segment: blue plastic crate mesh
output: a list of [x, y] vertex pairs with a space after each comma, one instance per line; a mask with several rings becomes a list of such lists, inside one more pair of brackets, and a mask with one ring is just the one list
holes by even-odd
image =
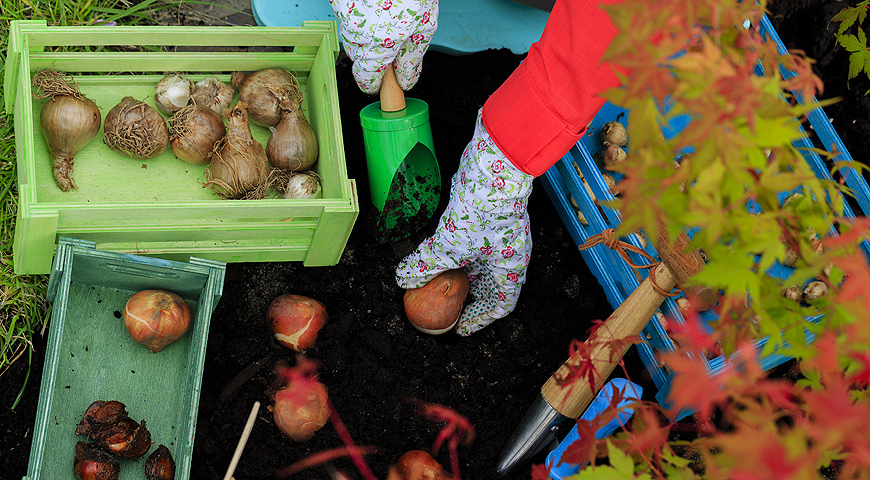
[[[621, 221], [620, 212], [597, 203], [592, 199], [609, 200], [615, 198], [605, 180], [618, 182], [618, 174], [603, 171], [596, 158], [603, 148], [598, 132], [606, 122], [617, 120], [627, 126], [629, 112], [607, 102], [589, 125], [586, 135], [556, 164], [541, 177], [542, 183], [577, 246], [583, 245], [592, 236], [619, 225]], [[638, 286], [648, 273], [635, 271], [613, 250], [602, 244], [579, 252], [603, 287], [609, 303], [615, 310]], [[659, 352], [669, 352], [676, 349], [661, 321], [650, 321], [642, 333], [643, 342], [637, 344], [640, 356], [658, 389], [656, 396], [657, 402], [666, 407], [672, 376], [670, 369], [660, 360]], [[819, 178], [831, 179], [824, 160], [811, 149], [824, 147], [828, 152], [839, 152], [833, 160], [852, 161], [851, 156], [822, 108], [817, 108], [808, 114], [808, 120], [822, 146], [815, 146], [808, 136], [794, 143]], [[870, 211], [870, 189], [864, 178], [851, 168], [846, 177], [846, 185], [852, 189], [861, 217]], [[766, 41], [774, 41], [783, 55], [788, 51], [765, 15], [758, 29]], [[662, 314], [669, 320], [685, 322], [676, 303], [680, 297], [666, 299], [657, 315]], [[642, 235], [632, 234], [623, 240], [643, 249], [656, 259], [658, 254]], [[706, 362], [711, 376], [727, 368], [725, 359], [721, 355], [714, 358], [699, 357]], [[662, 132], [668, 139], [683, 129], [689, 120], [684, 117], [673, 120]], [[773, 354], [759, 360], [763, 369], [767, 370], [788, 361], [789, 357]], [[709, 321], [717, 319], [712, 310], [700, 313], [702, 320]], [[789, 272], [776, 270], [788, 267], [778, 266], [771, 270], [771, 274], [785, 278]], [[861, 246], [870, 259], [870, 245], [865, 240]], [[856, 217], [847, 201], [845, 216]], [[783, 70], [783, 75], [790, 76], [794, 73]]]

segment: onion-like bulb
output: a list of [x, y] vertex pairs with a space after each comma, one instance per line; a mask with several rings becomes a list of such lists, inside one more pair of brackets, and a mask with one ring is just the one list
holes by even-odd
[[130, 157], [140, 159], [151, 159], [163, 152], [169, 143], [169, 132], [166, 122], [156, 109], [143, 102], [127, 96], [107, 113], [104, 122], [104, 143], [113, 150]]
[[210, 108], [219, 115], [223, 112], [223, 110], [230, 107], [235, 91], [232, 86], [222, 82], [214, 76], [209, 76], [195, 83], [191, 95], [191, 100], [197, 105], [201, 105]]
[[155, 104], [160, 111], [168, 115], [172, 115], [186, 105], [189, 101], [193, 87], [193, 82], [183, 75], [177, 74], [171, 74], [163, 77], [156, 86], [155, 91]]
[[192, 323], [191, 309], [183, 298], [172, 292], [161, 290], [142, 290], [133, 295], [126, 303], [122, 316], [127, 331], [135, 341], [146, 346], [153, 353], [157, 353], [183, 336], [189, 329]]
[[81, 94], [78, 85], [71, 76], [66, 76], [56, 71], [39, 71], [34, 76], [32, 84], [44, 93], [34, 95], [35, 98], [51, 98], [42, 108], [40, 114], [40, 123], [43, 135], [50, 149], [53, 176], [58, 187], [64, 192], [78, 187], [73, 179], [72, 174], [75, 155], [95, 137], [100, 128], [101, 116], [99, 109], [93, 101]]
[[145, 480], [175, 480], [176, 465], [170, 451], [166, 446], [161, 444], [157, 449], [148, 456], [145, 463]]
[[264, 198], [268, 190], [270, 169], [264, 148], [251, 134], [246, 103], [240, 100], [230, 110], [225, 110], [223, 116], [227, 119], [226, 134], [214, 147], [208, 172], [209, 180], [204, 184], [224, 198], [237, 199], [253, 199]]
[[315, 133], [301, 110], [302, 92], [296, 85], [286, 85], [273, 90], [273, 94], [277, 97], [280, 120], [277, 126], [270, 127], [271, 134], [267, 142], [266, 152], [272, 166], [283, 170], [296, 171], [308, 169], [316, 162], [319, 151], [319, 147]]
[[75, 454], [73, 464], [74, 477], [78, 480], [118, 480], [120, 473], [120, 463], [112, 456], [98, 445], [93, 443], [78, 441], [75, 447]]
[[316, 381], [305, 383], [294, 382], [277, 392], [272, 410], [274, 422], [278, 429], [293, 441], [299, 443], [304, 443], [310, 440], [318, 430], [322, 428], [330, 417], [330, 411], [328, 391], [323, 383]]
[[222, 118], [213, 110], [205, 106], [190, 104], [177, 111], [168, 121], [170, 128], [170, 147], [177, 157], [189, 163], [198, 164], [207, 164], [210, 160], [210, 155], [216, 144], [227, 133]]
[[299, 85], [296, 79], [289, 71], [279, 68], [268, 68], [253, 72], [233, 72], [231, 76], [231, 82], [239, 92], [239, 100], [244, 102], [248, 105], [250, 121], [258, 125], [267, 127], [277, 125], [280, 120], [280, 116], [278, 100], [273, 91], [283, 85]]
[[288, 181], [283, 194], [283, 199], [313, 199], [322, 198], [322, 191], [320, 177], [315, 173], [310, 171], [306, 171], [297, 174], [293, 174]]

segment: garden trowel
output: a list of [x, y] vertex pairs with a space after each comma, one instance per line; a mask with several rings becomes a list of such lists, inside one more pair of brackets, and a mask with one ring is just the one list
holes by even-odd
[[363, 108], [360, 114], [372, 202], [378, 212], [375, 229], [376, 239], [381, 243], [389, 243], [404, 239], [419, 229], [433, 214], [439, 202], [441, 186], [441, 177], [434, 151], [427, 104], [421, 100], [406, 98], [396, 79], [392, 65], [387, 65], [380, 91], [380, 100]]
[[662, 260], [643, 282], [625, 299], [597, 331], [595, 341], [586, 340], [590, 349], [589, 360], [597, 373], [595, 387], [584, 381], [573, 384], [560, 381], [569, 377], [572, 368], [577, 368], [582, 360], [571, 357], [559, 367], [541, 388], [541, 393], [527, 412], [510, 438], [501, 454], [497, 468], [498, 473], [506, 475], [515, 467], [543, 448], [566, 419], [576, 419], [590, 405], [603, 381], [607, 379], [632, 342], [625, 340], [636, 338], [658, 310], [667, 293], [678, 284], [683, 284], [706, 264], [697, 250], [686, 250], [691, 240], [684, 232], [679, 233], [674, 244], [670, 246], [665, 228], [660, 223], [660, 241], [657, 249]]

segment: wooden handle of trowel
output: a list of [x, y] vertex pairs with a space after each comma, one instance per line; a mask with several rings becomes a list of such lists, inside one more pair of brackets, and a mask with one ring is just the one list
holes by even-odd
[[[655, 290], [648, 277], [638, 287], [613, 313], [587, 342], [593, 345], [591, 357], [597, 372], [595, 390], [591, 389], [589, 382], [585, 379], [563, 386], [558, 383], [557, 379], [566, 377], [570, 371], [570, 367], [578, 364], [578, 359], [570, 358], [546, 381], [541, 390], [543, 398], [558, 412], [568, 418], [576, 418], [583, 414], [628, 348], [630, 343], [606, 342], [615, 339], [630, 339], [639, 335], [666, 298]], [[689, 241], [685, 233], [681, 233], [672, 247], [665, 241], [659, 242], [664, 246], [658, 249], [663, 262], [655, 268], [654, 276], [656, 284], [664, 291], [669, 291], [678, 284], [685, 281], [700, 270], [705, 263], [696, 250], [686, 251]], [[663, 228], [659, 228], [663, 239], [667, 238]]]
[[380, 106], [382, 111], [387, 112], [394, 112], [403, 110], [406, 106], [404, 93], [397, 80], [392, 64], [388, 64], [383, 77], [380, 89]]

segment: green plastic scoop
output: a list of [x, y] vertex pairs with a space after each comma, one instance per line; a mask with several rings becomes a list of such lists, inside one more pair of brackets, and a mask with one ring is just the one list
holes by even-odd
[[379, 212], [375, 227], [375, 237], [381, 243], [394, 242], [405, 238], [418, 230], [433, 214], [439, 202], [441, 185], [440, 172], [434, 151], [427, 104], [421, 100], [404, 98], [404, 93], [397, 82], [391, 65], [387, 67], [380, 91], [380, 100], [365, 107], [360, 112], [372, 203]]

